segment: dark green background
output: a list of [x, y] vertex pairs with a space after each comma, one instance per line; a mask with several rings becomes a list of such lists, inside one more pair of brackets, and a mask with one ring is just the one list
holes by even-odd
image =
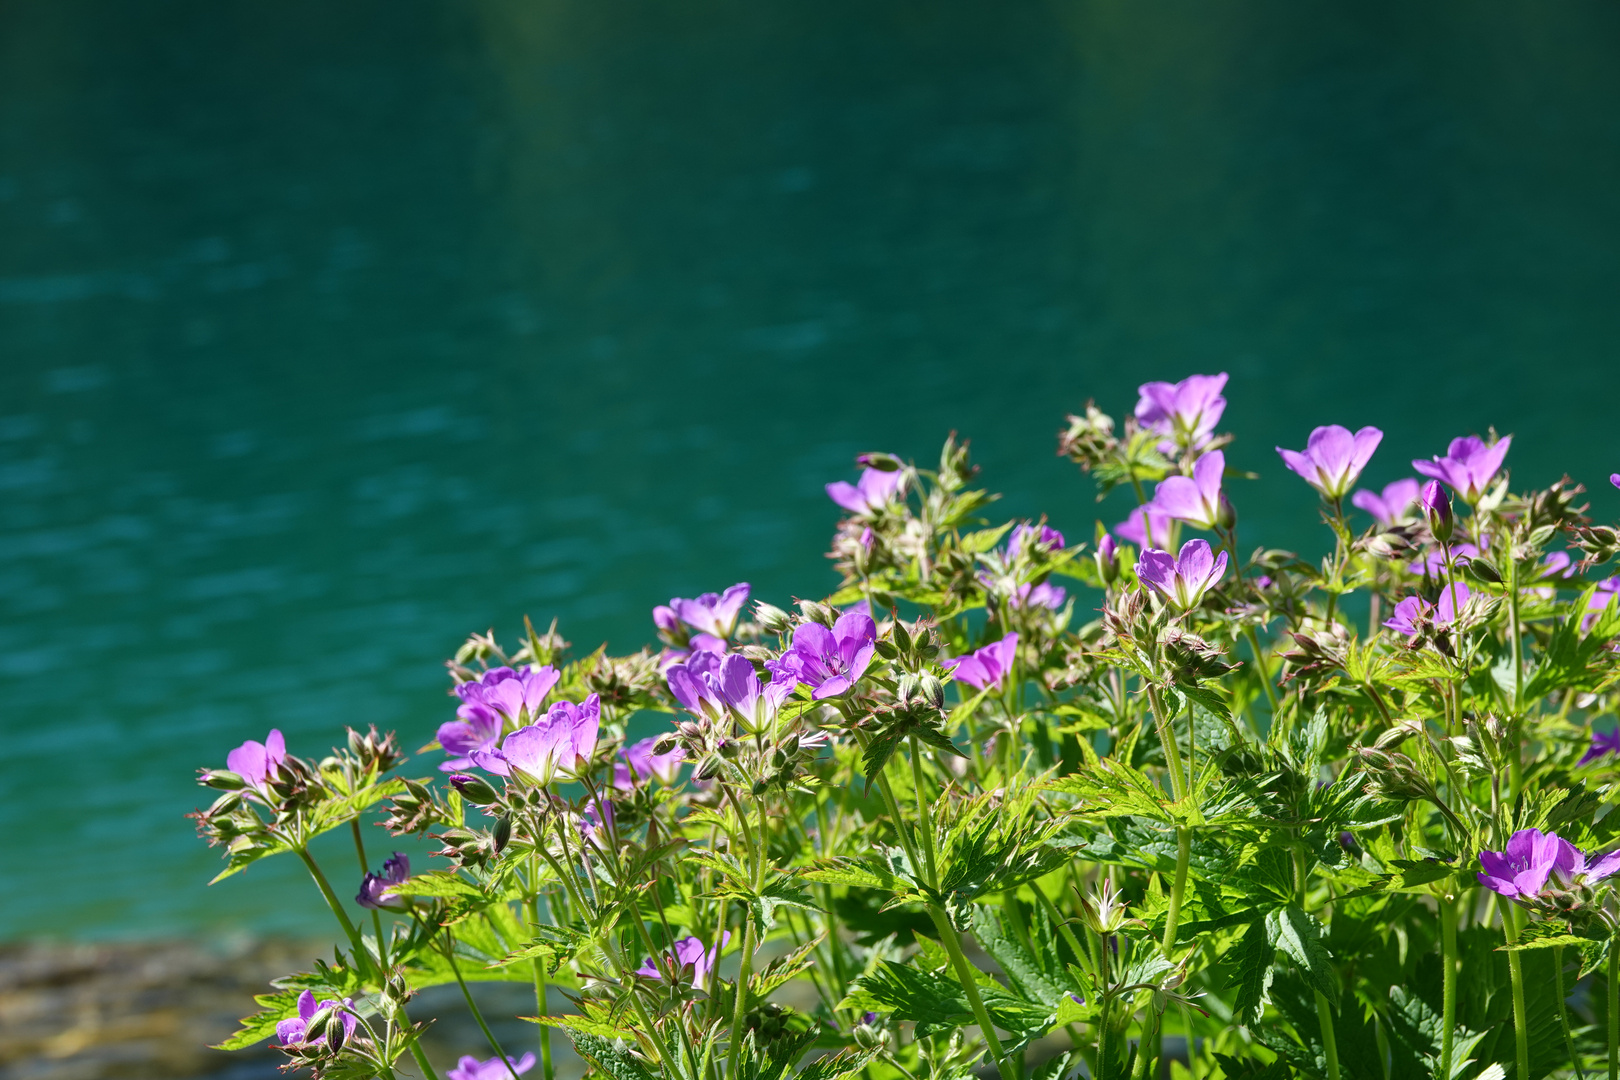
[[1235, 492], [1245, 541], [1317, 545], [1313, 498], [1273, 455], [1320, 423], [1378, 424], [1390, 432], [1370, 477], [1385, 482], [1456, 435], [1495, 425], [1518, 436], [1509, 462], [1525, 482], [1573, 471], [1612, 517], [1620, 243], [1620, 9], [1610, 2], [1267, 3], [521, 0], [291, 2], [0, 0], [0, 837], [0, 935], [325, 929], [294, 864], [268, 865], [204, 891], [218, 859], [190, 837], [191, 771], [278, 724], [296, 751], [319, 752], [348, 723], [394, 725], [416, 746], [449, 714], [440, 661], [468, 632], [557, 616], [575, 643], [631, 649], [650, 637], [650, 605], [745, 579], [778, 604], [831, 586], [821, 553], [836, 513], [820, 490], [869, 447], [927, 458], [951, 428], [969, 435], [1009, 514], [1047, 513], [1074, 537], [1090, 530], [1090, 489], [1051, 449], [1064, 414], [1092, 395], [1123, 417], [1141, 380], [1230, 370], [1231, 463], [1263, 474]]

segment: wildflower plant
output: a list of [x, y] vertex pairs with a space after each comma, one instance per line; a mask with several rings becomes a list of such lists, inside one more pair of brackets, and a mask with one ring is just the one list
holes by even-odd
[[[1045, 520], [993, 523], [966, 444], [948, 438], [935, 468], [874, 452], [826, 490], [841, 517], [828, 552], [841, 580], [831, 594], [782, 607], [752, 599], [747, 583], [652, 608], [658, 652], [572, 657], [555, 624], [508, 647], [474, 634], [448, 663], [451, 697], [435, 739], [413, 758], [373, 729], [320, 756], [271, 732], [200, 775], [219, 797], [193, 817], [232, 875], [273, 854], [300, 858], [343, 935], [332, 961], [278, 981], [227, 1047], [269, 1040], [316, 1077], [435, 1076], [408, 1002], [426, 986], [455, 983], [489, 1043], [487, 1058], [462, 1057], [451, 1080], [555, 1076], [552, 1036], [567, 1037], [593, 1073], [616, 1080], [957, 1080], [964, 1077], [1231, 1080], [1523, 1080], [1620, 1068], [1620, 816], [1612, 813], [1620, 761], [1617, 579], [1597, 569], [1620, 553], [1620, 529], [1592, 524], [1569, 478], [1539, 489], [1510, 482], [1507, 439], [1466, 437], [1379, 490], [1356, 486], [1377, 461], [1378, 429], [1321, 425], [1280, 457], [1325, 527], [1320, 561], [1239, 540], [1243, 475], [1228, 468], [1223, 374], [1149, 385], [1121, 425], [1092, 403], [1061, 432], [1058, 447], [1108, 492], [1135, 494], [1125, 521], [1078, 544]], [[500, 1046], [467, 985], [488, 979], [533, 985], [534, 1046]], [[434, 843], [432, 859], [371, 861], [377, 828]], [[309, 842], [334, 828], [352, 833], [356, 867], [319, 866]]]

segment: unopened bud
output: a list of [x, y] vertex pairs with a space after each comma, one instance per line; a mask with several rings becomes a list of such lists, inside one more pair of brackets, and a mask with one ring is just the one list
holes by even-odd
[[762, 796], [769, 790], [770, 784], [768, 780], [756, 780], [751, 787], [751, 793], [756, 797]]
[[500, 796], [488, 783], [473, 775], [456, 773], [449, 777], [449, 784], [468, 802], [478, 806], [486, 806], [497, 802]]
[[735, 759], [740, 751], [740, 745], [737, 740], [729, 739], [721, 739], [716, 748], [720, 756], [728, 760]]
[[199, 783], [220, 790], [231, 791], [242, 790], [246, 785], [244, 779], [237, 773], [227, 770], [202, 770], [199, 776]]
[[804, 617], [811, 621], [820, 623], [830, 628], [836, 620], [836, 614], [832, 608], [821, 602], [810, 600], [801, 600], [798, 605]]
[[1216, 518], [1216, 524], [1222, 529], [1228, 532], [1232, 531], [1235, 526], [1237, 519], [1236, 511], [1228, 499], [1223, 489], [1219, 495], [1218, 508]]
[[493, 841], [494, 849], [497, 854], [501, 852], [510, 840], [512, 832], [512, 819], [508, 816], [502, 816], [496, 822], [493, 832]]
[[787, 634], [794, 627], [791, 615], [785, 610], [762, 601], [755, 604], [755, 620], [765, 632], [777, 635]]
[[942, 708], [944, 703], [945, 695], [943, 683], [937, 676], [930, 672], [923, 672], [919, 678], [919, 690], [921, 697], [935, 708]]
[[1097, 549], [1094, 555], [1099, 574], [1105, 586], [1111, 585], [1119, 578], [1119, 568], [1116, 542], [1111, 534], [1103, 533], [1097, 544]]
[[1438, 480], [1430, 480], [1424, 486], [1420, 495], [1420, 505], [1431, 532], [1438, 541], [1445, 543], [1450, 540], [1454, 529], [1454, 519], [1450, 497], [1445, 491]]
[[1414, 719], [1406, 719], [1397, 723], [1378, 737], [1374, 744], [1375, 749], [1381, 751], [1392, 751], [1422, 730], [1422, 722]]
[[790, 757], [783, 748], [779, 747], [772, 752], [770, 759], [770, 765], [773, 769], [780, 770], [786, 766]]
[[856, 459], [858, 463], [866, 467], [882, 472], [894, 472], [903, 468], [903, 464], [898, 458], [891, 454], [883, 452], [871, 452], [858, 455]]
[[655, 742], [652, 753], [657, 756], [663, 756], [673, 751], [678, 744], [679, 736], [677, 732], [671, 731], [660, 735]]
[[788, 736], [781, 745], [782, 750], [787, 756], [792, 756], [798, 753], [800, 746], [800, 736], [796, 733]]
[[1466, 563], [1466, 573], [1490, 584], [1500, 584], [1503, 580], [1502, 574], [1490, 560], [1477, 557]]
[[917, 697], [920, 686], [920, 680], [916, 674], [908, 672], [899, 677], [896, 693], [898, 700], [903, 703], [911, 701]]

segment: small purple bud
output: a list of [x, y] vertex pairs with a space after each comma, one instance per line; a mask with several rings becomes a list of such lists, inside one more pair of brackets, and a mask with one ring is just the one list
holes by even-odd
[[1443, 543], [1449, 542], [1454, 530], [1454, 520], [1450, 498], [1438, 480], [1431, 479], [1424, 486], [1420, 495], [1420, 505], [1427, 520], [1431, 531], [1437, 540]]
[[1236, 512], [1223, 490], [1219, 496], [1216, 523], [1222, 530], [1229, 532], [1235, 527], [1237, 517]]
[[1098, 542], [1095, 558], [1099, 573], [1105, 585], [1111, 585], [1118, 579], [1119, 569], [1116, 542], [1111, 534], [1104, 533]]

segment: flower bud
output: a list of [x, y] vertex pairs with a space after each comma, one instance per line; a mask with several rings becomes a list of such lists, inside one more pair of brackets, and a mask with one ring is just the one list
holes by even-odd
[[916, 674], [908, 672], [900, 677], [897, 683], [896, 698], [903, 703], [907, 703], [917, 697], [920, 686], [920, 680]]
[[782, 751], [790, 757], [798, 753], [800, 746], [800, 736], [796, 733], [788, 736], [781, 745]]
[[1437, 480], [1430, 480], [1423, 487], [1420, 497], [1420, 505], [1431, 532], [1439, 542], [1444, 543], [1450, 541], [1454, 528], [1454, 519], [1450, 497]]
[[801, 600], [798, 605], [804, 617], [811, 621], [820, 623], [830, 628], [835, 622], [837, 615], [831, 607], [823, 603], [811, 600]]
[[1119, 578], [1119, 568], [1116, 542], [1111, 534], [1104, 533], [1099, 541], [1094, 556], [1100, 576], [1105, 586], [1111, 585]]
[[894, 472], [903, 468], [903, 464], [898, 458], [891, 454], [882, 452], [871, 452], [857, 455], [856, 460], [858, 464], [882, 472]]
[[1422, 721], [1414, 719], [1406, 719], [1397, 723], [1378, 737], [1374, 744], [1374, 748], [1379, 751], [1389, 751], [1395, 749], [1413, 736], [1421, 732], [1422, 728]]
[[737, 740], [729, 739], [723, 739], [719, 741], [716, 749], [720, 756], [728, 760], [735, 759], [740, 751], [740, 745]]
[[244, 779], [237, 773], [227, 770], [204, 769], [199, 772], [199, 783], [219, 790], [234, 791], [243, 789], [246, 785]]
[[663, 756], [674, 750], [679, 741], [680, 733], [671, 730], [659, 736], [653, 745], [652, 752], [654, 756]]
[[783, 609], [762, 601], [755, 604], [755, 620], [765, 632], [776, 635], [786, 634], [792, 630], [793, 624], [791, 615]]
[[1223, 489], [1219, 494], [1219, 501], [1216, 519], [1216, 524], [1223, 530], [1230, 532], [1235, 526], [1237, 519], [1236, 511], [1228, 499]]
[[449, 783], [462, 797], [465, 801], [478, 806], [486, 806], [499, 801], [499, 795], [491, 786], [480, 778], [472, 775], [457, 773], [449, 776]]
[[1477, 556], [1466, 563], [1466, 572], [1471, 576], [1490, 584], [1500, 584], [1503, 580], [1501, 573], [1490, 560]]
[[919, 678], [919, 695], [935, 708], [943, 708], [945, 696], [943, 684], [939, 678], [931, 672], [923, 672]]
[[512, 832], [512, 821], [510, 816], [502, 816], [496, 822], [493, 832], [493, 843], [494, 849], [497, 854], [501, 852], [510, 840]]
[[781, 770], [788, 764], [789, 756], [783, 748], [779, 747], [772, 751], [770, 758], [770, 765], [772, 769]]

